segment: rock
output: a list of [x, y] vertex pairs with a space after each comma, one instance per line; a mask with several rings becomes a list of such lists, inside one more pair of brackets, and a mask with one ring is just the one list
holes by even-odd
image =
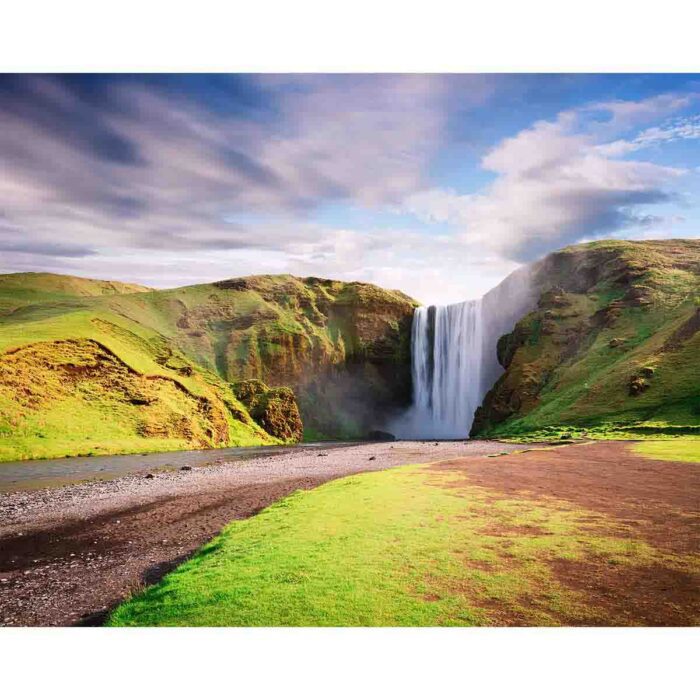
[[154, 474], [150, 473], [149, 473], [145, 475], [146, 480], [147, 479], [151, 479], [155, 478]]
[[629, 396], [637, 396], [645, 391], [649, 386], [645, 378], [633, 375], [630, 379], [629, 386]]
[[396, 436], [389, 432], [384, 431], [380, 430], [373, 430], [368, 433], [367, 439], [374, 441], [396, 441]]
[[318, 453], [317, 457], [324, 457], [328, 456], [328, 453]]
[[369, 461], [377, 460], [376, 459], [376, 457], [374, 456], [370, 456], [368, 460]]
[[266, 384], [258, 380], [244, 380], [232, 385], [236, 396], [247, 408], [251, 416], [268, 434], [288, 442], [300, 442], [303, 436], [303, 425], [297, 402], [293, 391], [288, 387], [269, 388]]
[[180, 471], [191, 471], [192, 469], [192, 467], [188, 465], [185, 465], [180, 468]]

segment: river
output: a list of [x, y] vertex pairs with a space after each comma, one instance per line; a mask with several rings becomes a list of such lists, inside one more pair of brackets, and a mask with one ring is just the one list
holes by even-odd
[[241, 461], [291, 451], [329, 449], [356, 444], [349, 442], [323, 442], [283, 446], [234, 447], [217, 449], [180, 451], [159, 453], [74, 457], [6, 462], [0, 463], [0, 492], [27, 490], [65, 485], [92, 479], [108, 480], [131, 474], [146, 473], [158, 470], [177, 469], [184, 467], [201, 467], [227, 462]]

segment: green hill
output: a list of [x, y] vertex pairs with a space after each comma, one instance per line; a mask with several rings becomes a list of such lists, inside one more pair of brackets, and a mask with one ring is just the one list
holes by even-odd
[[148, 287], [129, 283], [105, 281], [50, 273], [28, 272], [0, 275], [0, 313], [9, 313], [25, 305], [40, 302], [64, 301], [77, 297], [89, 297], [150, 291]]
[[[307, 437], [351, 437], [365, 434], [379, 416], [410, 400], [409, 332], [414, 301], [399, 293], [382, 290], [372, 285], [287, 276], [259, 276], [161, 291], [132, 285], [45, 274], [0, 275], [0, 460], [26, 458], [275, 443], [299, 434], [294, 394], [276, 389], [287, 385], [296, 392]], [[268, 393], [257, 401], [254, 413], [267, 406], [265, 425], [285, 425], [278, 437], [265, 432], [236, 395], [235, 383], [250, 379], [262, 380]], [[293, 428], [286, 419], [272, 420], [270, 411], [291, 411]]]
[[498, 345], [499, 360], [506, 370], [485, 398], [476, 416], [471, 435], [502, 436], [597, 433], [679, 433], [700, 432], [700, 240], [671, 240], [638, 242], [606, 241], [570, 247], [552, 254], [534, 266], [534, 282], [540, 293], [538, 306], [518, 323], [513, 332], [501, 338]]

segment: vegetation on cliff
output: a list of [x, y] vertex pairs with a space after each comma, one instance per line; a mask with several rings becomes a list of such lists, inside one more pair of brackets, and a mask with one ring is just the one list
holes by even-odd
[[[373, 427], [379, 416], [410, 401], [410, 322], [415, 303], [406, 296], [370, 285], [287, 276], [260, 276], [161, 291], [130, 285], [55, 275], [27, 273], [0, 277], [0, 460], [27, 458], [273, 443], [299, 440], [301, 424], [294, 393], [310, 437], [358, 437]], [[256, 421], [234, 393], [231, 383], [249, 379], [257, 379], [271, 387]]]
[[278, 387], [271, 389], [260, 380], [245, 380], [234, 384], [234, 392], [248, 410], [252, 418], [269, 434], [286, 442], [300, 442], [303, 437], [303, 425], [298, 406], [293, 391], [288, 387]]
[[551, 436], [575, 437], [584, 434], [617, 434], [684, 433], [700, 431], [700, 297], [700, 240], [634, 242], [606, 241], [570, 247], [549, 255], [534, 267], [534, 282], [542, 292], [536, 309], [519, 321], [512, 333], [501, 338], [498, 345], [499, 360], [506, 371], [487, 395], [476, 416], [471, 434], [482, 436]]

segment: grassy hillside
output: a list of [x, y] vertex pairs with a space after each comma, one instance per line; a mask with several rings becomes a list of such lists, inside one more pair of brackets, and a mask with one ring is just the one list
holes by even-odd
[[90, 297], [150, 291], [148, 287], [120, 282], [103, 281], [58, 274], [29, 272], [0, 275], [0, 313], [10, 313], [28, 304], [40, 302], [53, 302], [68, 301], [76, 297]]
[[486, 397], [476, 416], [472, 435], [507, 436], [596, 433], [609, 434], [674, 433], [700, 431], [700, 240], [633, 242], [607, 241], [571, 247], [550, 255], [535, 267], [535, 282], [542, 291], [537, 308], [519, 322], [513, 332], [499, 340], [499, 359], [507, 370]]
[[[132, 285], [45, 274], [0, 275], [0, 460], [38, 457], [259, 444], [279, 441], [262, 429], [235, 395], [232, 382], [259, 378], [272, 388], [289, 385], [297, 392], [308, 434], [333, 436], [360, 435], [377, 413], [407, 401], [408, 331], [414, 302], [402, 295], [366, 285], [285, 276], [248, 278], [158, 292]], [[270, 406], [296, 412], [294, 397], [278, 390]], [[284, 427], [281, 440], [296, 438], [300, 428], [290, 429], [285, 420], [276, 420]], [[367, 410], [355, 411], [361, 399]]]

